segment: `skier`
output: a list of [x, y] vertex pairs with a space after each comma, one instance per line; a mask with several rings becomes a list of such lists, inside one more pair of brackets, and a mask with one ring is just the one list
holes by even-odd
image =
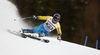
[[[50, 16], [36, 16], [34, 15], [30, 18], [33, 18], [35, 20], [46, 20], [46, 22], [32, 29], [22, 29], [17, 32], [24, 33], [38, 33], [38, 37], [50, 36], [49, 35], [49, 33], [55, 29], [56, 29], [58, 34], [57, 37], [58, 40], [61, 40], [61, 35], [62, 35], [60, 23], [59, 22], [61, 18], [60, 14], [56, 13], [52, 16], [54, 17]], [[35, 34], [35, 36], [36, 36], [36, 35]]]

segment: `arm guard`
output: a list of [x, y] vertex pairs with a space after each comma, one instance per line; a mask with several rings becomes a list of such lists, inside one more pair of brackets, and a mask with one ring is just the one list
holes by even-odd
[[36, 19], [39, 20], [47, 20], [52, 16], [37, 16]]

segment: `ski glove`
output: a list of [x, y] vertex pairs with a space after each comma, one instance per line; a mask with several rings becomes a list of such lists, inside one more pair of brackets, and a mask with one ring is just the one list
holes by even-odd
[[34, 18], [32, 19], [36, 20], [36, 16], [34, 15], [30, 18]]
[[60, 40], [61, 40], [61, 36], [57, 36], [57, 39]]

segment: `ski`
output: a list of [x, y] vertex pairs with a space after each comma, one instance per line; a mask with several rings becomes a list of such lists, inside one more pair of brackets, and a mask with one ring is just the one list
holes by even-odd
[[34, 39], [45, 42], [45, 43], [49, 43], [49, 40], [40, 38], [34, 37], [30, 35], [23, 34], [21, 35], [26, 36], [30, 38]]
[[36, 37], [34, 37], [30, 35], [24, 34], [25, 33], [20, 34], [15, 31], [7, 30], [8, 32], [18, 36], [20, 36], [24, 38], [28, 38], [27, 37], [37, 40], [47, 43], [51, 42], [49, 40]]

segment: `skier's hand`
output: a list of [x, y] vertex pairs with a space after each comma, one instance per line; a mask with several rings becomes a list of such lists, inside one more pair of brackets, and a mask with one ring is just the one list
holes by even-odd
[[30, 18], [34, 18], [32, 19], [36, 20], [36, 16], [34, 15]]
[[61, 39], [61, 36], [57, 36], [57, 38], [60, 42]]

